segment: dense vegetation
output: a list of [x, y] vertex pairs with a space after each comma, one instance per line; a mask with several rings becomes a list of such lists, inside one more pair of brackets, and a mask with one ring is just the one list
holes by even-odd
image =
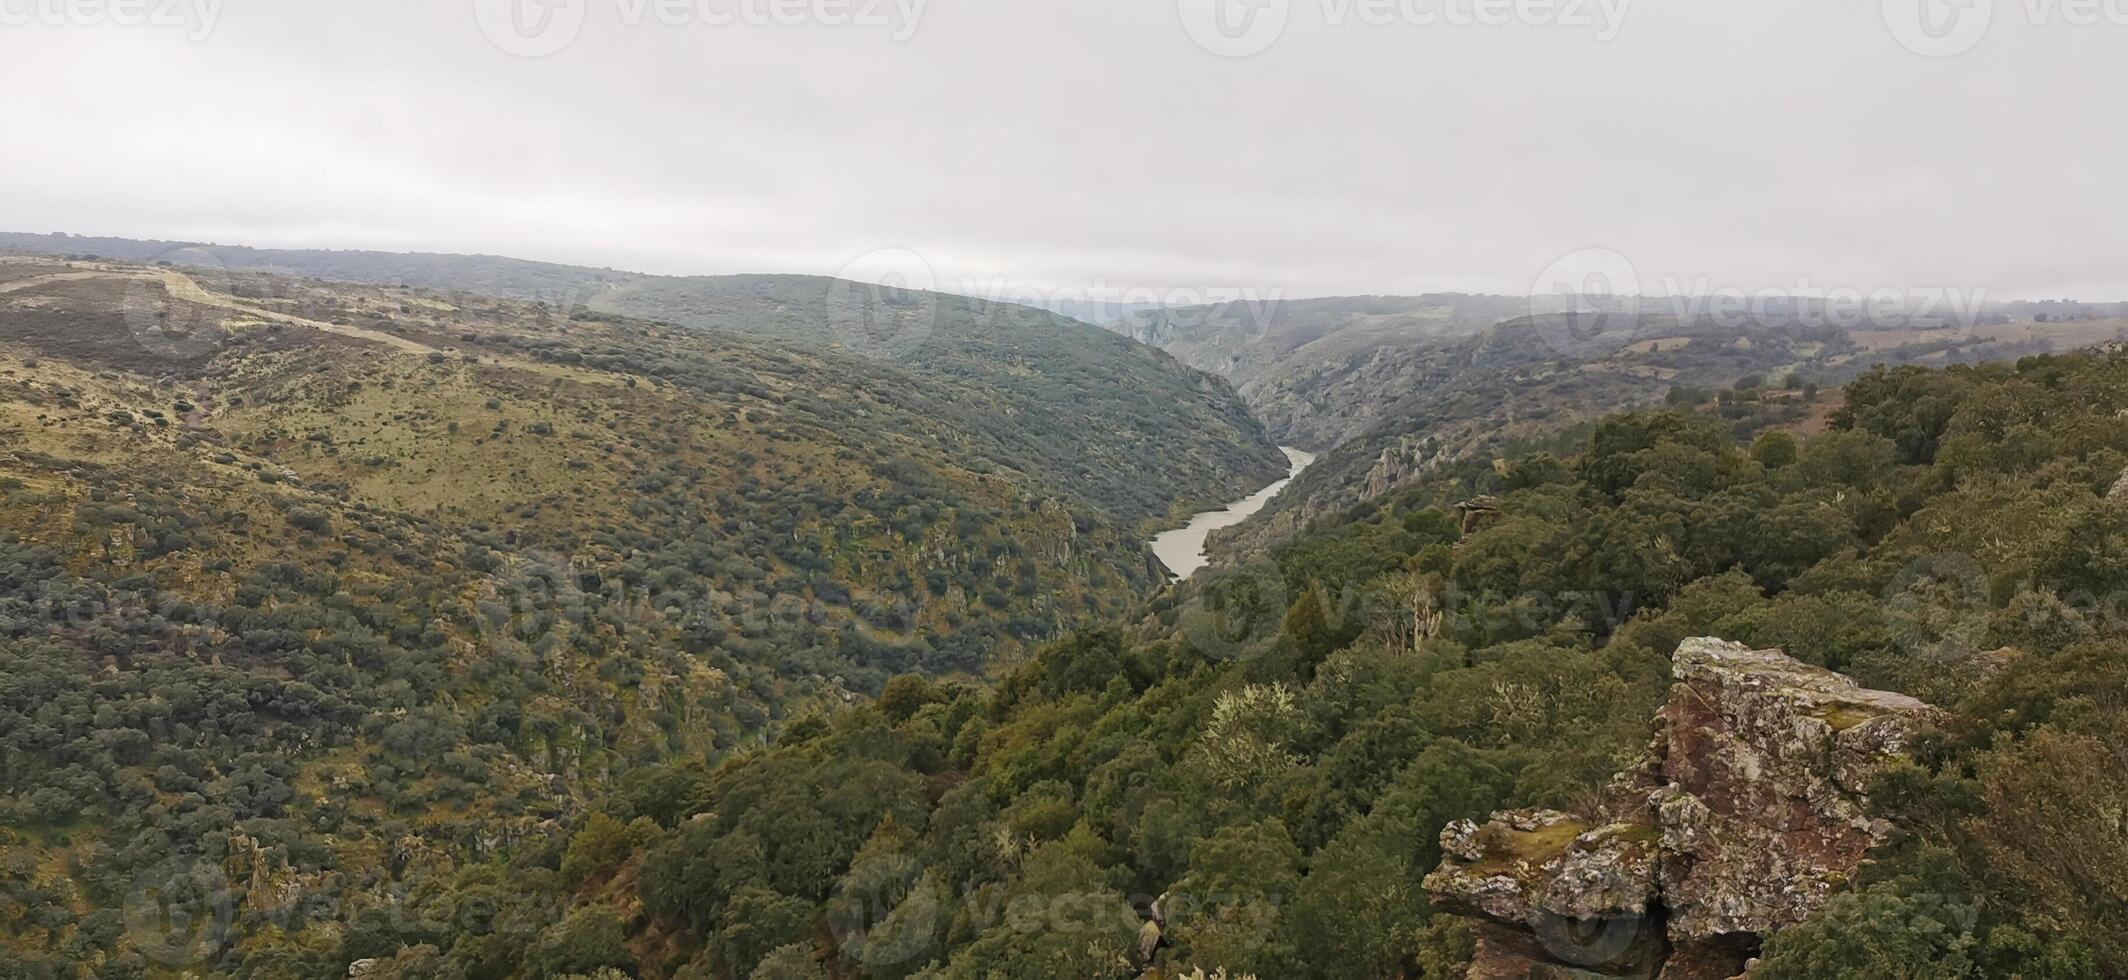
[[1215, 539], [1215, 548], [1258, 551], [1321, 517], [1463, 461], [1491, 459], [1517, 443], [1543, 439], [1615, 412], [1724, 398], [1725, 412], [1763, 415], [1746, 402], [1781, 402], [1821, 420], [1837, 403], [1809, 396], [1832, 391], [1874, 366], [1979, 364], [2078, 349], [2128, 337], [2128, 304], [1993, 303], [1955, 311], [1941, 303], [1907, 312], [1877, 308], [1867, 311], [1804, 299], [1766, 297], [1732, 304], [1718, 298], [1641, 298], [1631, 309], [1579, 314], [1533, 313], [1566, 302], [1558, 298], [1440, 294], [1408, 297], [1357, 297], [1246, 302], [1135, 313], [1112, 328], [1164, 349], [1187, 363], [1228, 377], [1278, 442], [1322, 452], [1318, 461], [1256, 519]]
[[[1774, 939], [1762, 968], [1769, 976], [2097, 977], [2125, 958], [2122, 810], [2128, 799], [2128, 651], [2119, 612], [2128, 588], [2128, 500], [2108, 495], [2128, 465], [2128, 353], [2034, 357], [2010, 366], [1872, 372], [1851, 385], [1829, 431], [1804, 438], [1772, 426], [1739, 440], [1734, 421], [1690, 409], [1612, 416], [1589, 428], [1570, 454], [1530, 453], [1458, 468], [1319, 522], [1273, 554], [1167, 593], [1132, 627], [1088, 630], [1046, 648], [993, 689], [901, 676], [874, 702], [790, 727], [776, 746], [633, 768], [596, 807], [521, 849], [455, 865], [415, 863], [395, 872], [396, 887], [447, 913], [359, 923], [336, 945], [256, 937], [215, 961], [237, 976], [384, 955], [383, 976], [551, 976], [602, 969], [696, 977], [1131, 977], [1140, 973], [1143, 918], [1156, 903], [1167, 927], [1152, 963], [1159, 976], [1452, 977], [1469, 943], [1452, 920], [1433, 918], [1418, 887], [1444, 822], [1513, 805], [1572, 806], [1639, 751], [1668, 680], [1666, 655], [1682, 637], [1713, 634], [1769, 646], [1953, 709], [1913, 763], [1882, 779], [1874, 795], [1903, 833], [1823, 915]], [[1444, 506], [1480, 491], [1498, 496], [1498, 517], [1464, 526]], [[455, 914], [500, 895], [526, 896], [509, 921]]]
[[1840, 385], [1877, 365], [1931, 365], [2002, 361], [2089, 345], [2128, 333], [2128, 321], [1897, 329], [1854, 329], [1804, 320], [1756, 320], [1734, 323], [1709, 317], [1681, 320], [1666, 316], [1519, 317], [1465, 337], [1380, 345], [1334, 359], [1294, 359], [1268, 378], [1243, 386], [1243, 392], [1278, 436], [1322, 430], [1341, 440], [1256, 520], [1235, 533], [1237, 548], [1262, 547], [1311, 520], [1424, 477], [1441, 466], [1492, 458], [1519, 441], [1540, 440], [1615, 412], [1714, 401], [1726, 414], [1756, 414], [1779, 403], [1794, 421], [1822, 420], [1835, 408]]
[[[721, 756], [772, 737], [795, 714], [822, 714], [906, 671], [979, 678], [1070, 626], [1111, 618], [1158, 584], [1142, 545], [1160, 495], [1216, 499], [1263, 478], [1218, 462], [1276, 448], [1217, 419], [1244, 414], [1218, 385], [1147, 354], [1201, 396], [1150, 410], [1141, 377], [1079, 367], [1063, 346], [1042, 350], [1088, 413], [1014, 414], [1012, 396], [830, 351], [510, 300], [137, 266], [0, 260], [0, 875], [0, 975], [155, 975], [187, 964], [262, 976], [344, 975], [348, 960], [398, 950], [415, 896], [406, 878], [530, 853], [622, 773], [662, 760]], [[1023, 450], [1121, 411], [1138, 413], [1138, 434], [1067, 470]], [[559, 895], [497, 886], [498, 901]]]
[[[227, 273], [190, 280], [157, 270], [0, 263], [0, 977], [261, 977], [480, 978], [624, 975], [727, 978], [1137, 976], [1314, 977], [1453, 977], [1470, 941], [1420, 893], [1443, 823], [1513, 805], [1576, 805], [1642, 748], [1679, 639], [1709, 634], [1772, 647], [1950, 708], [1948, 720], [1873, 795], [1902, 833], [1823, 914], [1769, 943], [1767, 975], [2099, 977], [2128, 959], [2128, 848], [2118, 817], [2128, 806], [2128, 487], [2128, 352], [2029, 357], [2010, 365], [1871, 371], [1837, 392], [1756, 382], [1670, 394], [1671, 408], [1593, 418], [1494, 452], [1457, 455], [1151, 602], [1129, 499], [1087, 496], [978, 419], [1014, 402], [979, 384], [940, 392], [952, 358], [901, 367], [804, 346], [528, 303]], [[974, 676], [1023, 647], [1037, 652], [994, 678]]]

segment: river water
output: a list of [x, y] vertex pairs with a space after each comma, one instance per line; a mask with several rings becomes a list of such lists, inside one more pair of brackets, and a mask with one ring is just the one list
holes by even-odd
[[1186, 579], [1209, 563], [1204, 549], [1211, 531], [1238, 524], [1259, 511], [1291, 482], [1292, 478], [1316, 460], [1317, 455], [1289, 447], [1282, 447], [1291, 465], [1288, 476], [1221, 510], [1203, 512], [1196, 515], [1184, 527], [1164, 532], [1151, 539], [1151, 547], [1156, 557], [1179, 579]]

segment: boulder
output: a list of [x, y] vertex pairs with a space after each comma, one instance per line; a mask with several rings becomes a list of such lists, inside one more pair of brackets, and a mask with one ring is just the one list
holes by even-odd
[[1468, 535], [1499, 518], [1501, 511], [1501, 504], [1498, 498], [1490, 495], [1481, 495], [1470, 499], [1453, 504], [1451, 510], [1457, 515], [1462, 533]]
[[1913, 730], [1935, 711], [1913, 697], [1862, 688], [1844, 675], [1800, 663], [1776, 651], [1757, 651], [1717, 640], [1697, 639], [1683, 642], [1672, 659], [1677, 684], [1660, 715], [1661, 727], [1651, 752], [1657, 763], [1643, 799], [1663, 834], [1662, 890], [1672, 939], [1702, 940], [1733, 934], [1762, 935], [1796, 923], [1821, 906], [1891, 829], [1865, 811], [1868, 782], [1890, 761], [1904, 753]]
[[1693, 980], [1735, 976], [1767, 935], [1807, 918], [1841, 887], [1891, 828], [1868, 813], [1865, 792], [1872, 777], [1905, 752], [1915, 729], [1936, 717], [1936, 709], [1905, 695], [1864, 689], [1845, 676], [1782, 655], [1709, 638], [1682, 642], [1672, 659], [1675, 684], [1657, 718], [1657, 733], [1642, 758], [1613, 782], [1598, 812], [1584, 816], [1540, 809], [1497, 812], [1485, 824], [1459, 821], [1442, 831], [1443, 863], [1424, 883], [1440, 909], [1474, 918], [1480, 954], [1472, 976], [1548, 976], [1544, 969], [1571, 969], [1585, 975]]
[[1498, 812], [1484, 825], [1459, 820], [1442, 831], [1443, 865], [1423, 882], [1438, 908], [1483, 920], [1478, 936], [1489, 950], [1489, 975], [1512, 976], [1516, 959], [1552, 963], [1619, 976], [1650, 976], [1660, 961], [1660, 928], [1650, 926], [1650, 912], [1657, 886], [1656, 833], [1641, 823], [1592, 823], [1551, 809]]

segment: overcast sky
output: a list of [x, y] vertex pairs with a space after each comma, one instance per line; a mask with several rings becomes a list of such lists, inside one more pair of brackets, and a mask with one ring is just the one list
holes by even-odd
[[[1, 0], [0, 229], [206, 240], [270, 246], [485, 252], [664, 273], [837, 272], [867, 254], [918, 255], [942, 287], [1243, 289], [1288, 296], [1457, 290], [1524, 293], [1563, 255], [1600, 248], [1626, 256], [1646, 293], [1673, 281], [1737, 288], [1986, 289], [1990, 298], [2128, 299], [2128, 124], [2128, 0], [2083, 25], [2036, 0], [1966, 0], [1991, 22], [1983, 34], [1949, 20], [1917, 43], [1971, 49], [1936, 58], [1906, 48], [1877, 0], [1637, 0], [1618, 21], [1596, 1], [1508, 17], [1593, 22], [1466, 24], [1473, 0], [1410, 0], [1365, 22], [1362, 0], [933, 0], [914, 17], [883, 0], [872, 18], [825, 0], [711, 0], [670, 26], [632, 0], [524, 0], [523, 20], [494, 20], [507, 0]], [[134, 2], [183, 24], [85, 24]], [[1233, 3], [1225, 34], [1205, 32], [1213, 4]]]

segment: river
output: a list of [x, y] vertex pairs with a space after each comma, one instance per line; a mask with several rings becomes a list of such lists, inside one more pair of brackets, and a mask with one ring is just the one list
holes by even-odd
[[1204, 549], [1211, 531], [1236, 525], [1258, 512], [1303, 470], [1317, 459], [1317, 455], [1289, 447], [1281, 447], [1291, 466], [1288, 476], [1220, 510], [1203, 512], [1196, 515], [1184, 527], [1164, 532], [1151, 539], [1151, 547], [1156, 557], [1179, 579], [1186, 579], [1209, 563]]

